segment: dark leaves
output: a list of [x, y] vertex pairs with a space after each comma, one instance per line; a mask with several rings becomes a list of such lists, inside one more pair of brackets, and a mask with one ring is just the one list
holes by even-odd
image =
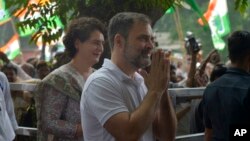
[[248, 7], [248, 0], [236, 0], [235, 3], [235, 10], [238, 10], [241, 14], [245, 13], [245, 12]]

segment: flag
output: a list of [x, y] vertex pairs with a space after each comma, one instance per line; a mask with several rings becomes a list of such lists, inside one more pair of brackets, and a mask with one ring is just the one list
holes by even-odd
[[[185, 0], [186, 3], [197, 13], [200, 18], [202, 22], [207, 23], [207, 21], [203, 15], [203, 14], [200, 9], [198, 5], [195, 0]], [[204, 24], [204, 30], [207, 31], [208, 29], [208, 28], [207, 24]]]
[[185, 0], [186, 3], [191, 6], [191, 7], [201, 18], [203, 15], [200, 9], [195, 0]]
[[165, 13], [166, 14], [171, 14], [175, 12], [173, 11], [175, 11], [173, 6], [172, 6], [166, 10]]
[[[228, 34], [230, 33], [230, 24], [228, 15], [227, 2], [226, 0], [210, 0], [210, 2], [207, 10], [204, 15], [205, 19], [207, 20], [211, 31], [211, 35], [214, 47], [219, 50], [223, 50], [224, 49], [226, 45], [222, 38], [223, 37]], [[201, 18], [197, 21], [202, 25], [204, 25], [204, 23]]]
[[21, 54], [20, 46], [19, 42], [19, 38], [18, 34], [14, 34], [9, 40], [6, 44], [0, 47], [0, 51], [5, 53], [10, 60], [12, 60], [16, 57]]

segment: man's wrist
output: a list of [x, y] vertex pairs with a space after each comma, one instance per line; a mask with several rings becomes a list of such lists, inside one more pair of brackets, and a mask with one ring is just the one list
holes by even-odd
[[152, 95], [157, 98], [160, 98], [161, 96], [164, 92], [165, 91], [159, 91], [153, 90], [149, 90], [148, 93], [150, 95]]

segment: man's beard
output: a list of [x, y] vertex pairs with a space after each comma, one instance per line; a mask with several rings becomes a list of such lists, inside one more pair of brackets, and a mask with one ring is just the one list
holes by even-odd
[[129, 49], [134, 47], [132, 46], [128, 46], [130, 45], [126, 44], [126, 47], [124, 51], [124, 56], [127, 61], [128, 59], [128, 61], [131, 65], [137, 69], [142, 68], [148, 67], [151, 63], [151, 60], [149, 55], [148, 55], [151, 51], [151, 49], [143, 49], [140, 53], [135, 56], [131, 56], [129, 53]]

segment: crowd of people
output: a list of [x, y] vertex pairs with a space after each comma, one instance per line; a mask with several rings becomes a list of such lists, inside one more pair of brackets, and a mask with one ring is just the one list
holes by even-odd
[[[221, 61], [220, 56], [217, 50], [213, 50], [203, 59], [200, 55], [200, 51], [195, 49], [191, 45], [186, 61], [172, 62], [171, 57], [171, 52], [156, 48], [150, 19], [144, 14], [132, 12], [120, 12], [111, 18], [107, 27], [98, 19], [91, 17], [82, 17], [71, 20], [63, 39], [65, 50], [63, 54], [58, 55], [59, 59], [52, 65], [45, 61], [33, 58], [20, 65], [8, 59], [4, 53], [0, 52], [0, 59], [2, 60], [0, 76], [0, 140], [13, 141], [11, 140], [23, 141], [14, 136], [18, 126], [37, 127], [38, 131], [36, 140], [41, 141], [124, 141], [132, 140], [149, 141], [174, 141], [176, 135], [205, 132], [205, 141], [214, 141], [218, 140], [229, 141], [229, 129], [233, 126], [245, 124], [250, 125], [249, 103], [250, 91], [250, 31], [235, 31], [228, 37], [228, 52], [230, 63], [226, 64]], [[173, 106], [173, 101], [168, 92], [168, 88], [192, 88], [195, 87], [206, 87], [203, 96], [192, 98]], [[33, 83], [37, 86], [33, 93], [25, 91], [11, 91], [8, 84], [19, 82]], [[94, 68], [103, 54], [107, 42], [109, 43], [111, 58], [105, 58], [101, 68]]]

